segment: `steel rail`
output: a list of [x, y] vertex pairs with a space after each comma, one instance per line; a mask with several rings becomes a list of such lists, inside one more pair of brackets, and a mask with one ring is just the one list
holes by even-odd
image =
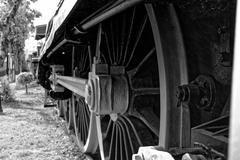
[[94, 26], [111, 17], [131, 7], [143, 1], [144, 0], [126, 0], [122, 2], [119, 5], [115, 6], [114, 3], [112, 6], [114, 7], [107, 7], [109, 8], [105, 10], [98, 14], [94, 17], [89, 20], [90, 21], [84, 22], [82, 25], [80, 22], [82, 30], [87, 30]]
[[83, 97], [85, 97], [85, 88], [87, 83], [87, 79], [77, 78], [73, 77], [65, 76], [56, 75], [56, 82], [66, 88], [79, 95]]

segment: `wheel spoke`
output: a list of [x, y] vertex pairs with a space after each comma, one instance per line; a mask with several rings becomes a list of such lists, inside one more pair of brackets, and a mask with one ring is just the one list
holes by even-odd
[[85, 135], [86, 129], [86, 128], [85, 124], [87, 119], [86, 118], [84, 111], [84, 107], [82, 104], [81, 109], [81, 113], [82, 111], [81, 116], [82, 117], [84, 121], [81, 122], [82, 126], [83, 140], [85, 144], [86, 137], [86, 133]]
[[[111, 64], [113, 64], [112, 58], [111, 55], [112, 53], [110, 49], [110, 46], [107, 34], [108, 33], [104, 32], [104, 37], [105, 39], [108, 52], [109, 59]], [[103, 56], [104, 56], [104, 55], [103, 54]], [[105, 61], [106, 61], [106, 60], [105, 59]]]
[[[115, 38], [116, 44], [115, 42], [116, 46], [116, 51], [115, 49], [116, 58], [114, 64], [114, 65], [118, 65], [118, 60], [120, 55], [119, 54], [119, 36], [121, 35], [117, 34], [117, 36], [115, 36]], [[116, 33], [121, 33], [119, 31], [119, 24], [117, 20], [116, 23]]]
[[91, 70], [92, 58], [90, 58], [94, 55], [92, 55], [91, 46], [89, 45], [88, 44], [87, 49], [88, 53], [87, 54], [89, 58], [89, 64], [90, 64], [88, 68], [90, 68]]
[[110, 35], [112, 46], [112, 53], [110, 53], [114, 56], [112, 56], [113, 58], [112, 62], [113, 62], [114, 65], [116, 61], [116, 56], [115, 45], [115, 41], [113, 36], [114, 34], [113, 28], [113, 24], [112, 23], [114, 22], [110, 23]]
[[126, 29], [125, 31], [126, 27], [126, 16], [124, 13], [123, 18], [124, 19], [122, 23], [122, 28], [121, 26], [122, 30], [120, 38], [121, 37], [120, 47], [120, 51], [119, 55], [120, 55], [118, 58], [118, 64], [121, 65], [121, 59], [123, 56], [123, 51], [125, 36], [126, 32], [125, 34]]
[[84, 123], [84, 132], [85, 138], [84, 138], [86, 141], [87, 137], [89, 125], [88, 123], [89, 121], [89, 116], [86, 111], [87, 107], [85, 103], [84, 105], [83, 108], [84, 120], [85, 118]]
[[137, 132], [133, 124], [132, 123], [127, 117], [123, 116], [123, 117], [130, 125], [132, 129], [137, 140], [139, 145], [142, 146], [143, 144], [139, 137]]
[[[131, 155], [137, 151], [138, 147], [138, 146], [142, 146], [143, 144], [140, 137], [139, 136], [136, 128], [135, 127], [137, 122], [133, 119], [127, 116], [120, 115], [116, 121], [109, 120], [108, 125], [107, 129], [102, 132], [105, 133], [106, 137], [102, 135], [104, 143], [104, 153], [105, 159], [112, 160], [110, 159], [123, 160], [129, 160], [131, 159]], [[107, 122], [102, 120], [101, 125], [102, 125]]]
[[102, 30], [102, 24], [99, 24], [98, 31], [97, 40], [96, 45], [96, 49], [95, 53], [96, 51], [95, 55], [97, 59], [99, 59], [101, 55], [101, 53], [100, 46], [101, 42], [102, 38], [101, 40]]
[[158, 136], [159, 132], [159, 119], [153, 111], [153, 110], [146, 107], [147, 108], [142, 109], [139, 111], [134, 111], [131, 115], [141, 120], [155, 135], [156, 136]]
[[124, 146], [122, 145], [120, 146], [122, 146], [126, 149], [124, 150], [125, 152], [125, 158], [128, 160], [129, 158], [130, 153], [128, 151], [129, 146], [127, 144], [128, 140], [127, 142], [126, 133], [124, 127], [121, 122], [120, 124], [119, 122], [119, 124], [122, 134]]
[[[79, 108], [80, 106], [79, 110], [80, 110], [79, 114], [80, 112], [79, 121], [79, 127], [81, 139], [83, 142], [84, 144], [84, 139], [85, 141], [84, 136], [83, 124], [82, 120], [85, 120], [83, 116], [81, 115], [83, 114], [82, 111], [81, 107], [82, 107], [80, 104]], [[81, 102], [80, 101], [80, 103], [81, 103]]]
[[[87, 137], [87, 132], [89, 127], [88, 123], [89, 119], [87, 113], [86, 112], [86, 108], [84, 108], [84, 115], [85, 121], [84, 122], [84, 126], [85, 140]], [[85, 105], [84, 107], [86, 107]]]
[[78, 116], [77, 119], [78, 129], [81, 133], [81, 127], [80, 129], [81, 125], [81, 116], [80, 103], [78, 101], [78, 107], [77, 105], [78, 109]]
[[134, 148], [133, 144], [131, 140], [132, 140], [131, 135], [128, 128], [128, 124], [125, 122], [123, 118], [118, 118], [121, 119], [122, 124], [123, 123], [125, 130], [125, 131], [127, 135], [128, 140], [130, 145], [131, 151], [131, 153], [134, 153]]
[[131, 77], [131, 78], [139, 71], [140, 67], [142, 67], [145, 62], [152, 56], [150, 55], [154, 55], [152, 54], [156, 51], [155, 47], [151, 49], [143, 59], [138, 65], [138, 66], [133, 69], [129, 71], [128, 72], [129, 77]]
[[128, 34], [127, 41], [125, 48], [125, 50], [123, 58], [123, 62], [120, 63], [123, 64], [125, 63], [128, 51], [128, 49], [131, 37], [133, 25], [135, 14], [136, 10], [134, 7], [131, 17], [130, 21], [131, 19], [130, 26]]
[[[120, 124], [118, 125], [119, 135], [118, 142], [121, 148], [123, 145], [123, 141], [122, 132]], [[120, 153], [119, 151], [120, 156], [120, 160], [124, 160], [124, 156], [123, 158], [124, 152], [126, 150], [122, 150], [123, 153]]]
[[80, 143], [84, 145], [85, 144], [88, 137], [89, 126], [90, 120], [90, 111], [89, 113], [88, 108], [85, 103], [82, 97], [75, 96], [74, 100], [74, 104], [76, 104], [73, 106], [74, 114], [74, 124], [75, 128], [76, 136], [79, 142]]
[[[88, 64], [86, 64], [88, 60], [88, 56], [85, 51], [86, 51], [86, 48], [84, 48], [84, 54], [83, 52], [84, 57], [83, 60], [82, 71], [80, 72], [84, 72], [86, 69], [86, 65]], [[89, 68], [89, 65], [88, 66]]]
[[119, 146], [118, 145], [118, 140], [119, 136], [118, 138], [119, 132], [119, 128], [117, 124], [116, 125], [116, 130], [115, 128], [116, 132], [115, 143], [115, 159], [118, 159], [119, 150], [121, 150]]
[[110, 132], [110, 130], [113, 124], [114, 123], [110, 120], [108, 124], [108, 126], [105, 133], [103, 135], [104, 138], [108, 136]]
[[116, 126], [114, 123], [113, 127], [112, 132], [110, 145], [109, 156], [109, 160], [112, 160], [110, 159], [114, 156], [114, 152], [112, 150], [114, 149], [114, 145], [113, 147], [115, 140], [115, 136], [114, 138], [115, 134], [116, 130], [115, 131]]
[[137, 46], [141, 37], [142, 37], [142, 34], [146, 24], [147, 20], [148, 20], [147, 15], [145, 15], [142, 25], [140, 26], [140, 30], [139, 31], [136, 39], [132, 50], [130, 54], [130, 59], [129, 57], [127, 64], [126, 62], [126, 67], [128, 67], [130, 63], [135, 52]]
[[82, 72], [84, 67], [82, 66], [84, 63], [84, 51], [85, 53], [84, 49], [82, 50], [81, 50], [79, 64], [82, 65], [78, 67], [79, 71], [79, 73]]

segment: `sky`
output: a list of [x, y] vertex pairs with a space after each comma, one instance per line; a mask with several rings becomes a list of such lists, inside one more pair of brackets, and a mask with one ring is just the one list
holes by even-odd
[[38, 0], [38, 1], [34, 3], [33, 2], [31, 6], [32, 8], [37, 10], [42, 13], [42, 16], [40, 18], [36, 18], [34, 21], [34, 25], [36, 25], [47, 24], [48, 22], [55, 12], [56, 11], [59, 0]]
[[[43, 15], [39, 18], [37, 18], [34, 20], [34, 24], [35, 26], [38, 25], [47, 24], [52, 16], [53, 16], [57, 8], [57, 7], [59, 0], [38, 0], [37, 2], [33, 3], [32, 3], [30, 7], [39, 11]], [[26, 56], [36, 51], [37, 51], [37, 41], [35, 40], [35, 36], [33, 32], [25, 42], [25, 52]]]

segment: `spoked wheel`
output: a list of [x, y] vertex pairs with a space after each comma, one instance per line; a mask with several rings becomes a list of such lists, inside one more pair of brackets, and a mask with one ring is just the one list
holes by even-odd
[[67, 128], [69, 131], [72, 130], [74, 130], [74, 124], [73, 117], [73, 113], [72, 109], [73, 111], [73, 105], [71, 97], [70, 99], [64, 100], [64, 102], [63, 102], [65, 107], [64, 108], [64, 118], [66, 122]]
[[60, 100], [57, 101], [57, 102], [58, 116], [63, 118], [64, 116], [63, 104], [61, 103], [64, 103]]
[[[177, 107], [175, 93], [177, 86], [183, 83], [187, 83], [187, 74], [184, 50], [181, 36], [175, 12], [173, 6], [154, 6], [150, 5], [139, 5], [128, 10], [105, 21], [99, 25], [98, 44], [96, 54], [99, 53], [100, 62], [109, 66], [109, 74], [111, 77], [106, 81], [104, 76], [102, 82], [109, 82], [99, 84], [106, 86], [104, 91], [109, 90], [110, 95], [106, 94], [101, 97], [100, 108], [95, 110], [100, 113], [96, 118], [97, 124], [99, 144], [102, 159], [111, 160], [130, 160], [133, 154], [137, 152], [140, 146], [155, 145], [159, 144], [163, 147], [179, 146], [181, 139], [177, 137], [179, 130], [179, 116], [177, 116], [180, 111]], [[176, 116], [176, 125], [170, 120], [175, 119], [169, 116]], [[109, 108], [102, 107], [104, 103], [111, 104]], [[106, 85], [111, 81], [111, 86]]]
[[[74, 128], [78, 146], [82, 149], [83, 152], [92, 153], [92, 154], [96, 152], [98, 145], [96, 126], [95, 114], [91, 112], [90, 111], [88, 106], [85, 102], [85, 101], [84, 97], [82, 97], [76, 94], [74, 94], [72, 100], [73, 108], [72, 112], [73, 116]], [[86, 78], [88, 75], [89, 70], [90, 72], [90, 66], [92, 57], [90, 53], [90, 49], [89, 46], [85, 46], [80, 49], [81, 53], [76, 55], [75, 59], [77, 63], [78, 64], [74, 64], [75, 66], [74, 76], [77, 77], [82, 78]]]
[[74, 119], [74, 125], [77, 142], [79, 146], [79, 147], [83, 149], [83, 153], [84, 152], [96, 153], [95, 152], [98, 146], [97, 136], [96, 134], [96, 130], [95, 115], [93, 115], [93, 113], [89, 111], [89, 109], [83, 97], [78, 96], [74, 96], [73, 101], [74, 105], [73, 109]]
[[69, 131], [74, 129], [74, 125], [72, 111], [72, 103], [71, 99], [66, 99], [68, 100], [63, 100], [63, 105], [64, 115], [64, 119], [66, 122], [66, 126]]

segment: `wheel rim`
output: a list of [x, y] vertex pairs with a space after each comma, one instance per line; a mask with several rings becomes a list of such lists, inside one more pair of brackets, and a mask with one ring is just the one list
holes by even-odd
[[[187, 75], [185, 60], [181, 61], [179, 55], [173, 62], [177, 61], [178, 65], [183, 65], [183, 71], [176, 69], [173, 73], [178, 73], [178, 75], [171, 76], [168, 72], [166, 68], [171, 61], [165, 57], [167, 53], [164, 50], [164, 43], [161, 42], [160, 32], [155, 18], [155, 12], [152, 5], [141, 5], [128, 10], [123, 13], [112, 18], [104, 22], [100, 25], [101, 29], [99, 29], [101, 38], [100, 37], [99, 50], [101, 61], [111, 66], [124, 66], [129, 84], [129, 103], [125, 113], [117, 114], [104, 115], [96, 117], [100, 150], [102, 159], [122, 159], [131, 159], [132, 154], [136, 153], [139, 147], [143, 145], [157, 145], [158, 143], [165, 148], [169, 146], [168, 141], [162, 139], [167, 138], [169, 131], [167, 126], [169, 119], [167, 110], [166, 106], [169, 105], [173, 106], [176, 104], [170, 104], [169, 101], [173, 101], [173, 96], [171, 92], [171, 98], [167, 97], [169, 94], [168, 89], [175, 87], [188, 79], [181, 78]], [[169, 78], [174, 78], [174, 82], [168, 83]], [[170, 53], [170, 56], [177, 54], [175, 53]]]

